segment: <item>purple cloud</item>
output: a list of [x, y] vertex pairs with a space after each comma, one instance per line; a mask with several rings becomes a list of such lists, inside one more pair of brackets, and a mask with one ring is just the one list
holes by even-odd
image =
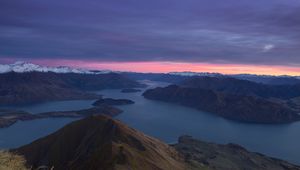
[[91, 59], [105, 61], [170, 61], [243, 63], [250, 64], [255, 63], [281, 65], [300, 65], [300, 1], [296, 0], [238, 0], [185, 0], [155, 0], [151, 1], [127, 0], [120, 1], [92, 0], [85, 1], [81, 0], [42, 1], [38, 0], [5, 0], [0, 2], [0, 56], [28, 59], [38, 58]]

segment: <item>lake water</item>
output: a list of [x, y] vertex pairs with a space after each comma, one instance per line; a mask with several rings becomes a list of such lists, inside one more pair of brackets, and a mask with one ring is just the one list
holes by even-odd
[[46, 102], [34, 104], [27, 105], [9, 106], [3, 106], [0, 108], [5, 109], [22, 110], [34, 114], [52, 111], [63, 111], [78, 110], [90, 108], [95, 100], [72, 100], [68, 101], [60, 101]]
[[47, 135], [57, 130], [67, 124], [77, 119], [69, 118], [50, 118], [48, 119], [43, 119], [28, 121], [21, 121], [7, 128], [0, 129], [0, 148], [14, 148], [31, 142], [39, 138]]
[[[282, 125], [269, 125], [247, 124], [230, 121], [214, 115], [182, 106], [157, 101], [153, 101], [146, 99], [141, 96], [142, 92], [134, 93], [121, 93], [120, 90], [105, 90], [98, 92], [106, 97], [131, 99], [136, 103], [133, 105], [118, 106], [125, 111], [116, 118], [124, 122], [130, 126], [169, 143], [174, 143], [180, 135], [186, 134], [202, 140], [218, 143], [237, 143], [250, 150], [286, 160], [295, 163], [300, 164], [300, 122]], [[19, 122], [8, 128], [4, 129], [0, 129], [0, 148], [16, 147], [29, 142], [37, 138], [45, 135], [59, 128], [74, 119], [47, 119], [24, 122]], [[157, 86], [164, 86], [168, 84], [147, 81], [147, 84], [151, 85], [150, 88]], [[44, 112], [46, 108], [50, 109], [54, 106], [51, 102], [47, 104], [45, 102], [43, 107], [39, 106]], [[62, 102], [62, 108], [74, 110], [72, 106], [70, 106], [70, 102]], [[90, 107], [93, 101], [81, 101], [82, 106]], [[31, 110], [39, 110], [31, 107]]]

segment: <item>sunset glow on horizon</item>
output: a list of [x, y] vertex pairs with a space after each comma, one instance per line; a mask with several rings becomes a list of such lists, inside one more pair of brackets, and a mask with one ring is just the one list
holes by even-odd
[[[45, 1], [41, 3], [35, 0], [26, 0], [26, 2], [16, 1], [5, 1], [0, 7], [2, 14], [0, 30], [0, 63], [10, 63], [21, 60], [43, 65], [53, 65], [58, 66], [62, 65], [92, 69], [105, 69], [122, 71], [145, 72], [180, 72], [184, 71], [199, 72], [217, 72], [227, 74], [241, 74], [239, 73], [278, 75], [300, 75], [300, 33], [299, 29], [300, 7], [300, 0], [268, 0], [244, 1], [228, 0], [224, 1], [214, 0], [195, 0], [189, 1], [175, 0], [169, 1], [153, 0], [146, 3], [141, 1], [130, 1], [121, 3], [116, 1], [92, 1], [88, 3], [82, 0], [76, 0], [76, 3], [64, 0], [60, 1]], [[1, 62], [8, 59], [12, 62]]]
[[97, 61], [75, 60], [35, 60], [31, 62], [38, 64], [50, 66], [67, 66], [86, 69], [99, 70], [125, 71], [133, 72], [152, 73], [185, 72], [183, 71], [197, 72], [208, 72], [212, 73], [233, 74], [247, 74], [270, 75], [274, 75], [276, 76], [281, 75], [300, 76], [300, 67], [277, 66], [271, 65], [261, 65], [239, 64], [223, 64], [201, 63], [173, 62], [148, 61], [140, 62], [117, 62]]

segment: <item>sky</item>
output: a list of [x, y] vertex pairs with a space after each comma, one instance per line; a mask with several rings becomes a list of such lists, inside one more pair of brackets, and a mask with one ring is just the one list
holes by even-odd
[[64, 65], [97, 69], [105, 69], [148, 72], [191, 71], [233, 73], [247, 73], [281, 75], [279, 74], [300, 75], [300, 0], [154, 0], [148, 1], [136, 0], [0, 0], [0, 62], [5, 63], [19, 60], [50, 65]]

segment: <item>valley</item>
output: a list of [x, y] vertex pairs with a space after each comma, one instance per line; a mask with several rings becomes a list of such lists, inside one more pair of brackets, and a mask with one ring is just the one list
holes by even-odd
[[[147, 134], [155, 137], [168, 143], [174, 143], [179, 136], [186, 134], [191, 135], [197, 139], [203, 139], [207, 141], [225, 144], [228, 143], [236, 143], [241, 145], [252, 151], [263, 153], [269, 156], [280, 158], [296, 163], [300, 162], [298, 158], [299, 157], [300, 149], [297, 144], [300, 140], [297, 129], [300, 129], [300, 124], [297, 122], [290, 124], [274, 125], [245, 124], [237, 122], [233, 122], [205, 112], [179, 105], [145, 99], [142, 94], [145, 90], [160, 87], [167, 87], [169, 83], [158, 82], [146, 80], [140, 83], [148, 85], [147, 89], [143, 89], [139, 92], [131, 93], [124, 93], [119, 89], [108, 89], [97, 91], [96, 94], [104, 98], [121, 99], [129, 99], [135, 103], [131, 105], [122, 105], [114, 107], [123, 110], [122, 114], [117, 115], [115, 118]], [[79, 118], [80, 117], [72, 118], [49, 118], [18, 122], [10, 127], [4, 129], [0, 129], [0, 148], [8, 148], [17, 147], [30, 142], [33, 140], [53, 132], [64, 125]], [[73, 110], [74, 107], [78, 107], [78, 110], [91, 108], [95, 100], [77, 100], [71, 101], [48, 102], [39, 104], [18, 106], [17, 108], [34, 113], [49, 112], [53, 110], [59, 111], [63, 110], [67, 112]], [[31, 135], [27, 136], [21, 135], [28, 133], [29, 128]], [[268, 144], [272, 138], [272, 145]]]

